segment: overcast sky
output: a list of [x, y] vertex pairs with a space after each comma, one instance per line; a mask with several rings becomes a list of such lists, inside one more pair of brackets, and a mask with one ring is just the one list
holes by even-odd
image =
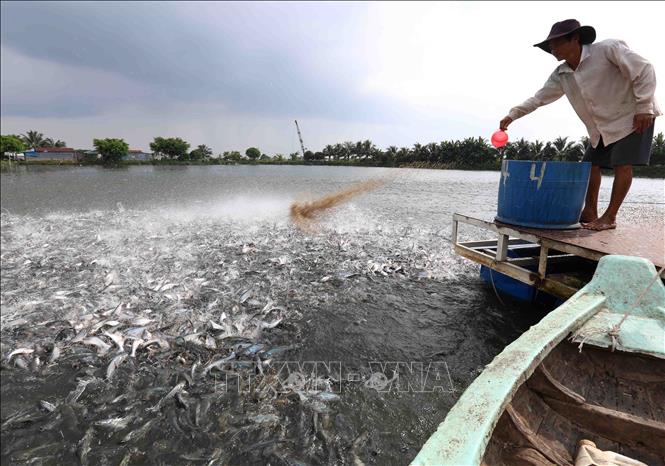
[[[1, 2], [1, 134], [20, 133], [34, 129], [76, 148], [92, 147], [92, 138], [123, 137], [132, 148], [147, 149], [154, 136], [180, 136], [194, 146], [205, 143], [217, 153], [256, 146], [268, 154], [293, 152], [299, 149], [294, 119], [299, 121], [307, 149], [320, 150], [327, 144], [368, 138], [381, 148], [481, 136], [488, 139], [508, 110], [537, 91], [557, 64], [554, 58], [531, 45], [544, 39], [555, 21], [573, 17], [596, 28], [598, 39], [618, 38], [653, 63], [660, 81], [665, 83], [662, 20], [665, 16], [664, 2], [490, 2], [403, 2], [271, 2], [112, 2]], [[511, 140], [520, 138], [550, 140], [560, 135], [577, 139], [586, 133], [565, 97], [512, 124], [509, 133]], [[661, 106], [665, 105], [665, 84], [661, 84], [656, 94]], [[662, 119], [657, 122], [656, 131], [663, 131]]]

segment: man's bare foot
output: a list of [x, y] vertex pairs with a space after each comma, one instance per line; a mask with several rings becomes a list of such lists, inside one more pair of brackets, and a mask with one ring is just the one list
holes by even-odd
[[584, 209], [581, 214], [580, 218], [580, 222], [583, 223], [589, 223], [594, 221], [598, 219], [598, 217], [597, 212], [590, 210]]
[[600, 231], [604, 230], [615, 229], [616, 225], [615, 220], [604, 215], [599, 218], [591, 222], [586, 223], [582, 223], [582, 228], [593, 230]]

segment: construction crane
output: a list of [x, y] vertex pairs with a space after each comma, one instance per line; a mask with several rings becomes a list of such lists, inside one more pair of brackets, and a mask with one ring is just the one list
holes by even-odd
[[299, 139], [302, 152], [303, 160], [305, 157], [305, 149], [303, 141], [300, 130], [298, 124], [297, 120], [295, 120], [295, 124], [296, 126]]

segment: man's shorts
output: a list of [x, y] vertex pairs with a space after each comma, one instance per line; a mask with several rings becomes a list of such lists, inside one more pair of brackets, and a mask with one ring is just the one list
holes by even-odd
[[627, 136], [607, 146], [603, 144], [602, 137], [596, 149], [589, 145], [586, 150], [583, 161], [590, 162], [595, 166], [599, 166], [602, 168], [612, 168], [619, 165], [648, 165], [649, 163], [654, 130], [654, 123], [649, 128], [645, 130], [640, 134], [634, 132]]

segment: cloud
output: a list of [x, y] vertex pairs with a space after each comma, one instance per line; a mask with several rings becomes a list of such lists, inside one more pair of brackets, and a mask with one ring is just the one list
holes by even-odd
[[[110, 88], [121, 101], [126, 88], [143, 89], [146, 104], [166, 109], [174, 102], [219, 102], [238, 113], [272, 116], [326, 117], [349, 120], [387, 120], [396, 116], [395, 104], [390, 105], [382, 96], [362, 88], [359, 77], [364, 74], [365, 58], [348, 52], [357, 48], [354, 44], [367, 7], [326, 4], [298, 6], [268, 3], [256, 4], [216, 3], [179, 4], [175, 3], [55, 3], [10, 2], [2, 4], [2, 42], [5, 48], [22, 55], [63, 67], [85, 68], [108, 77], [117, 76], [119, 86]], [[108, 102], [80, 105], [85, 96], [79, 96], [45, 79], [42, 71], [37, 71], [31, 82], [53, 96], [63, 91], [62, 98], [72, 102], [71, 112], [85, 109], [82, 114], [102, 110]], [[3, 110], [9, 115], [29, 114], [31, 105], [20, 106], [21, 93], [18, 88], [13, 102]], [[72, 87], [79, 88], [78, 83], [91, 81], [92, 75], [71, 72]], [[10, 70], [3, 79], [21, 81], [21, 73]], [[52, 107], [54, 115], [62, 106], [56, 101]], [[38, 70], [49, 70], [43, 64]]]
[[[369, 138], [381, 147], [490, 135], [508, 109], [534, 94], [557, 64], [552, 57], [531, 46], [545, 36], [553, 22], [571, 16], [597, 28], [599, 38], [620, 38], [653, 63], [659, 77], [665, 70], [657, 34], [665, 8], [662, 3], [611, 2], [599, 10], [597, 2], [574, 2], [339, 2], [5, 2], [1, 3], [2, 117], [3, 132], [22, 132], [32, 128], [84, 148], [95, 137], [125, 137], [133, 146], [146, 148], [154, 136], [182, 136], [194, 144], [205, 143], [219, 152], [256, 145], [267, 151], [287, 153], [298, 148], [293, 119], [299, 119], [307, 146], [318, 151], [324, 144]], [[578, 139], [586, 131], [564, 98], [512, 124], [510, 138], [550, 140], [560, 135]], [[665, 102], [661, 85], [656, 93], [662, 106]]]
[[77, 117], [90, 116], [115, 107], [149, 96], [151, 90], [140, 83], [110, 72], [96, 69], [50, 62], [46, 60], [27, 57], [3, 46], [0, 50], [2, 60], [0, 85], [2, 98], [0, 102], [0, 108], [3, 115], [50, 117], [48, 116]]

